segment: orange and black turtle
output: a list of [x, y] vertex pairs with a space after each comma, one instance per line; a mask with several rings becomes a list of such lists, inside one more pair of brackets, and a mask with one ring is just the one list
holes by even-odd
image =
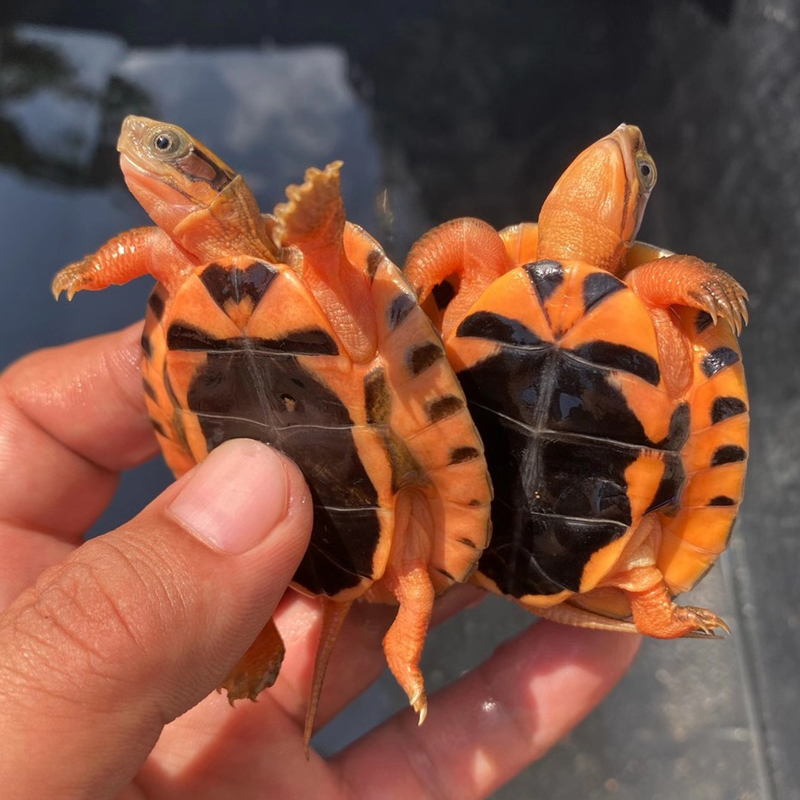
[[[276, 446], [299, 464], [313, 496], [314, 520], [310, 546], [293, 580], [299, 589], [323, 598], [325, 612], [307, 729], [308, 736], [329, 650], [352, 602], [368, 593], [370, 600], [399, 604], [398, 613], [383, 642], [388, 664], [422, 719], [427, 709], [419, 661], [435, 594], [469, 576], [489, 538], [490, 487], [482, 445], [438, 335], [397, 268], [364, 230], [346, 221], [339, 185], [339, 163], [307, 171], [305, 184], [287, 188], [289, 202], [276, 207], [274, 216], [262, 217], [245, 181], [180, 127], [131, 116], [124, 123], [118, 147], [126, 183], [157, 225], [128, 231], [55, 276], [53, 293], [100, 289], [150, 272], [158, 281], [149, 302], [142, 341], [142, 367], [147, 407], [167, 462], [177, 477], [226, 439], [247, 436]], [[254, 696], [275, 680], [284, 651], [280, 637], [272, 622], [225, 684], [230, 698]]]
[[448, 356], [460, 379], [482, 438], [495, 488], [492, 541], [481, 558], [476, 580], [487, 589], [510, 596], [542, 616], [575, 624], [617, 630], [635, 630], [658, 637], [709, 636], [726, 624], [709, 610], [677, 606], [673, 597], [691, 588], [725, 549], [742, 497], [748, 445], [748, 402], [737, 335], [747, 316], [744, 290], [726, 273], [698, 259], [632, 243], [657, 174], [639, 128], [624, 125], [583, 152], [564, 173], [544, 203], [539, 222], [517, 225], [499, 233], [478, 219], [458, 219], [430, 231], [411, 250], [404, 272], [443, 334]]

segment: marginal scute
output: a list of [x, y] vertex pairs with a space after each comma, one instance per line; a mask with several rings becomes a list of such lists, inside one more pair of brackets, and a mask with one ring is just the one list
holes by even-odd
[[702, 361], [701, 368], [705, 375], [710, 378], [721, 370], [738, 362], [740, 357], [734, 350], [725, 346], [717, 348], [709, 353]]
[[736, 504], [736, 502], [733, 498], [723, 495], [719, 495], [712, 498], [709, 502], [709, 506], [731, 506]]
[[391, 394], [387, 383], [385, 369], [377, 368], [368, 373], [364, 380], [366, 419], [369, 424], [388, 424], [391, 407]]
[[462, 463], [476, 458], [480, 456], [480, 453], [478, 449], [470, 446], [464, 446], [451, 450], [450, 455], [450, 463], [453, 464]]
[[695, 329], [698, 334], [701, 333], [713, 323], [713, 317], [706, 311], [702, 310], [697, 313], [695, 320]]
[[390, 330], [395, 330], [400, 325], [416, 306], [416, 300], [404, 292], [397, 295], [392, 301], [387, 311], [387, 322]]
[[711, 411], [711, 416], [712, 424], [717, 424], [727, 419], [747, 412], [747, 406], [745, 402], [737, 397], [724, 396], [715, 398]]
[[421, 345], [417, 345], [411, 348], [408, 354], [407, 359], [408, 368], [411, 374], [415, 376], [419, 375], [439, 360], [444, 357], [444, 352], [441, 346], [434, 342], [430, 342]]
[[711, 461], [711, 467], [725, 464], [738, 462], [746, 460], [747, 454], [743, 448], [737, 445], [722, 445], [714, 451]]
[[385, 258], [385, 254], [379, 249], [374, 249], [369, 254], [367, 258], [367, 274], [370, 279], [374, 278], [377, 270]]
[[156, 320], [160, 321], [163, 315], [165, 307], [165, 299], [162, 293], [164, 290], [160, 283], [152, 291], [148, 300], [148, 306], [154, 315]]
[[462, 399], [454, 395], [446, 395], [429, 402], [427, 406], [427, 417], [430, 422], [434, 423], [455, 413], [464, 407], [464, 403]]

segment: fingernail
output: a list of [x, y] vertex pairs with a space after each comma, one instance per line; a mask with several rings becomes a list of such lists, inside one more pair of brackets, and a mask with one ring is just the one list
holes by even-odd
[[241, 554], [258, 545], [285, 516], [288, 504], [288, 488], [286, 471], [278, 454], [263, 444], [249, 440], [233, 440], [220, 445], [199, 465], [179, 494], [166, 509], [183, 526], [199, 539], [218, 549], [231, 554]]

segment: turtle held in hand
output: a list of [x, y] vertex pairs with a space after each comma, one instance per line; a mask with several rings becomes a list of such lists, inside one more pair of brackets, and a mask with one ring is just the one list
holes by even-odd
[[577, 156], [546, 199], [537, 225], [529, 222], [499, 232], [477, 219], [458, 219], [433, 229], [411, 249], [404, 273], [440, 329], [484, 443], [495, 490], [492, 540], [480, 559], [476, 580], [489, 590], [509, 596], [539, 615], [574, 624], [614, 630], [635, 630], [657, 637], [710, 636], [727, 625], [712, 611], [676, 605], [674, 596], [691, 588], [724, 551], [742, 499], [748, 444], [748, 401], [737, 336], [747, 318], [746, 293], [730, 275], [699, 259], [633, 243], [646, 203], [656, 180], [656, 168], [638, 128], [624, 124]]
[[[293, 580], [298, 589], [323, 598], [325, 612], [306, 729], [308, 742], [327, 658], [352, 601], [367, 594], [371, 600], [399, 604], [399, 611], [383, 643], [389, 666], [423, 720], [427, 706], [419, 662], [435, 594], [468, 577], [488, 540], [491, 490], [481, 443], [439, 337], [399, 271], [369, 234], [346, 220], [339, 184], [340, 162], [307, 171], [305, 184], [287, 188], [289, 201], [264, 218], [243, 179], [180, 127], [138, 117], [127, 117], [118, 144], [127, 185], [157, 225], [124, 232], [88, 257], [63, 269], [52, 282], [55, 295], [123, 283], [149, 272], [158, 282], [150, 298], [142, 340], [142, 367], [147, 408], [168, 465], [178, 477], [228, 438], [250, 437], [277, 447], [296, 461], [306, 478], [315, 506], [310, 546]], [[276, 679], [283, 655], [282, 639], [271, 621], [225, 683], [230, 698], [252, 697]]]

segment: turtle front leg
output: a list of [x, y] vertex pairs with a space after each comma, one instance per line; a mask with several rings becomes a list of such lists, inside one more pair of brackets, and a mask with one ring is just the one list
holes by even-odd
[[688, 388], [692, 379], [692, 363], [691, 346], [677, 317], [671, 306], [687, 306], [708, 314], [713, 322], [724, 320], [738, 334], [748, 318], [746, 303], [747, 293], [731, 276], [714, 266], [694, 257], [681, 255], [675, 255], [658, 259], [635, 268], [625, 276], [626, 283], [643, 301], [650, 310], [657, 338], [663, 378], [668, 392], [673, 397], [680, 397]]
[[80, 290], [97, 291], [112, 285], [121, 285], [148, 273], [169, 287], [171, 283], [195, 267], [188, 257], [160, 228], [149, 226], [129, 230], [109, 240], [95, 253], [65, 267], [57, 273], [50, 287], [56, 299], [65, 291], [69, 301]]
[[642, 520], [634, 536], [640, 543], [620, 564], [620, 569], [603, 582], [602, 586], [612, 586], [625, 591], [631, 607], [635, 626], [640, 633], [657, 638], [667, 639], [684, 637], [695, 638], [716, 638], [715, 628], [729, 633], [730, 629], [719, 616], [707, 609], [677, 605], [671, 597], [660, 570], [655, 565], [656, 554], [661, 538], [661, 523], [656, 514], [651, 514]]
[[747, 293], [733, 277], [713, 265], [691, 256], [673, 255], [644, 264], [634, 269], [625, 276], [625, 281], [648, 305], [662, 307], [681, 305], [707, 312], [715, 323], [720, 319], [725, 320], [739, 335], [743, 324], [748, 322]]

